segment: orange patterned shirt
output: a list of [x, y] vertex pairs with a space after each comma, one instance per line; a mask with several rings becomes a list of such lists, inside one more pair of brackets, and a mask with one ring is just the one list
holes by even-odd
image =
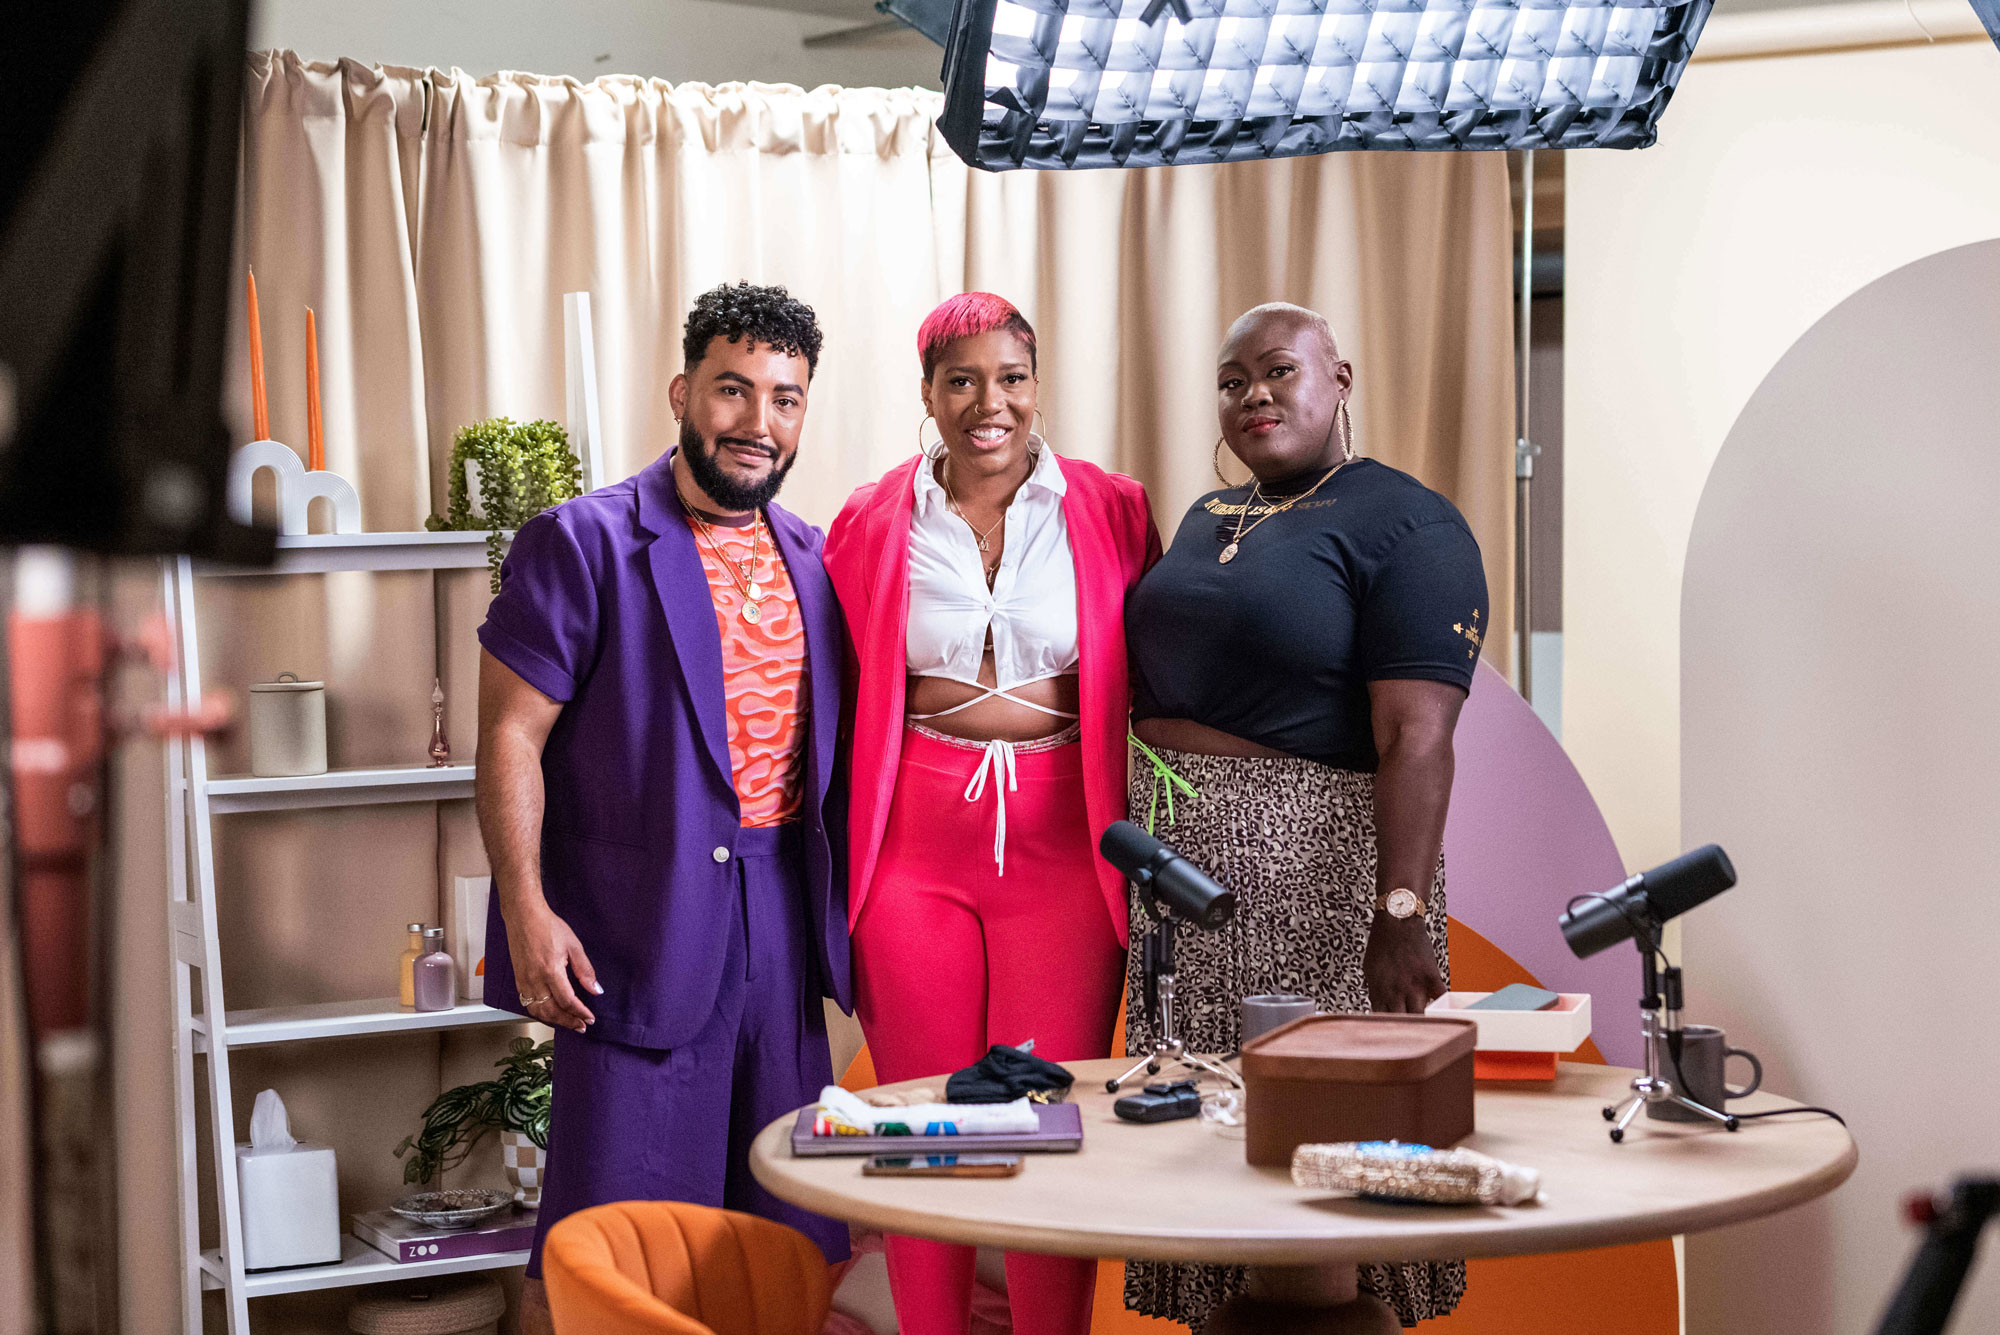
[[[743, 827], [775, 826], [793, 820], [800, 810], [808, 699], [805, 692], [806, 640], [794, 587], [767, 524], [738, 528], [703, 525], [689, 517], [715, 609], [721, 641], [728, 745]], [[741, 616], [746, 599], [736, 578], [742, 561], [752, 556], [754, 534], [763, 533], [750, 577], [762, 586], [759, 621], [752, 625]], [[725, 568], [711, 542], [736, 570]]]

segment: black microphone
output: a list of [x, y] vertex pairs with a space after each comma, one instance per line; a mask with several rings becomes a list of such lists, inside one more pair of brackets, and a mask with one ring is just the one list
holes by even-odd
[[1226, 890], [1160, 840], [1128, 820], [1111, 823], [1100, 840], [1100, 854], [1150, 896], [1154, 903], [1207, 931], [1217, 929], [1231, 920], [1237, 903], [1233, 892]]
[[1563, 913], [1558, 925], [1574, 955], [1583, 959], [1634, 935], [1636, 918], [1656, 927], [1736, 885], [1737, 877], [1729, 858], [1718, 845], [1709, 844], [1634, 876], [1603, 894], [1590, 896]]

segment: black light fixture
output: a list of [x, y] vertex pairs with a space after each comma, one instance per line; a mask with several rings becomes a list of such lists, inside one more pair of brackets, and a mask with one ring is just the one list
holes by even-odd
[[955, 5], [954, 0], [876, 0], [875, 11], [897, 20], [906, 27], [913, 28], [941, 47], [948, 45]]
[[[1713, 0], [1200, 0], [958, 0], [945, 48], [943, 135], [965, 162], [982, 169], [1124, 167], [1221, 162], [1356, 150], [1468, 150], [1647, 146], [1694, 45]], [[922, 1], [893, 0], [895, 13]]]

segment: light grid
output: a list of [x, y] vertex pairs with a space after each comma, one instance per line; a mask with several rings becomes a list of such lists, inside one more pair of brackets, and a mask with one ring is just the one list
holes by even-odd
[[1355, 149], [1436, 150], [1647, 146], [1713, 0], [1187, 0], [1193, 21], [1140, 22], [1147, 0], [959, 0], [946, 59], [945, 137], [968, 163], [989, 169], [1142, 166], [1291, 156]]

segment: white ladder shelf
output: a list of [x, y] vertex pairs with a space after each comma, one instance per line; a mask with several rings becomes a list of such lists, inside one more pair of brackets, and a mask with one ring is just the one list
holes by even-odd
[[[231, 1049], [347, 1036], [392, 1034], [521, 1022], [517, 1015], [472, 1002], [439, 1012], [406, 1012], [391, 998], [231, 1011], [224, 1008], [211, 821], [237, 812], [315, 809], [346, 805], [462, 799], [472, 796], [475, 766], [351, 768], [300, 778], [213, 777], [209, 774], [205, 740], [196, 736], [171, 739], [166, 748], [171, 941], [184, 1335], [202, 1335], [203, 1290], [224, 1292], [229, 1335], [250, 1335], [249, 1298], [507, 1266], [525, 1263], [527, 1252], [400, 1264], [344, 1232], [339, 1263], [256, 1273], [245, 1272], [229, 1054]], [[177, 713], [200, 705], [202, 689], [194, 591], [196, 577], [366, 570], [443, 570], [486, 566], [485, 532], [419, 532], [280, 536], [277, 564], [261, 569], [215, 566], [178, 556], [163, 563], [164, 604], [173, 647], [167, 682], [167, 708]], [[195, 1055], [205, 1055], [215, 1203], [221, 1245], [205, 1251], [200, 1247]]]

